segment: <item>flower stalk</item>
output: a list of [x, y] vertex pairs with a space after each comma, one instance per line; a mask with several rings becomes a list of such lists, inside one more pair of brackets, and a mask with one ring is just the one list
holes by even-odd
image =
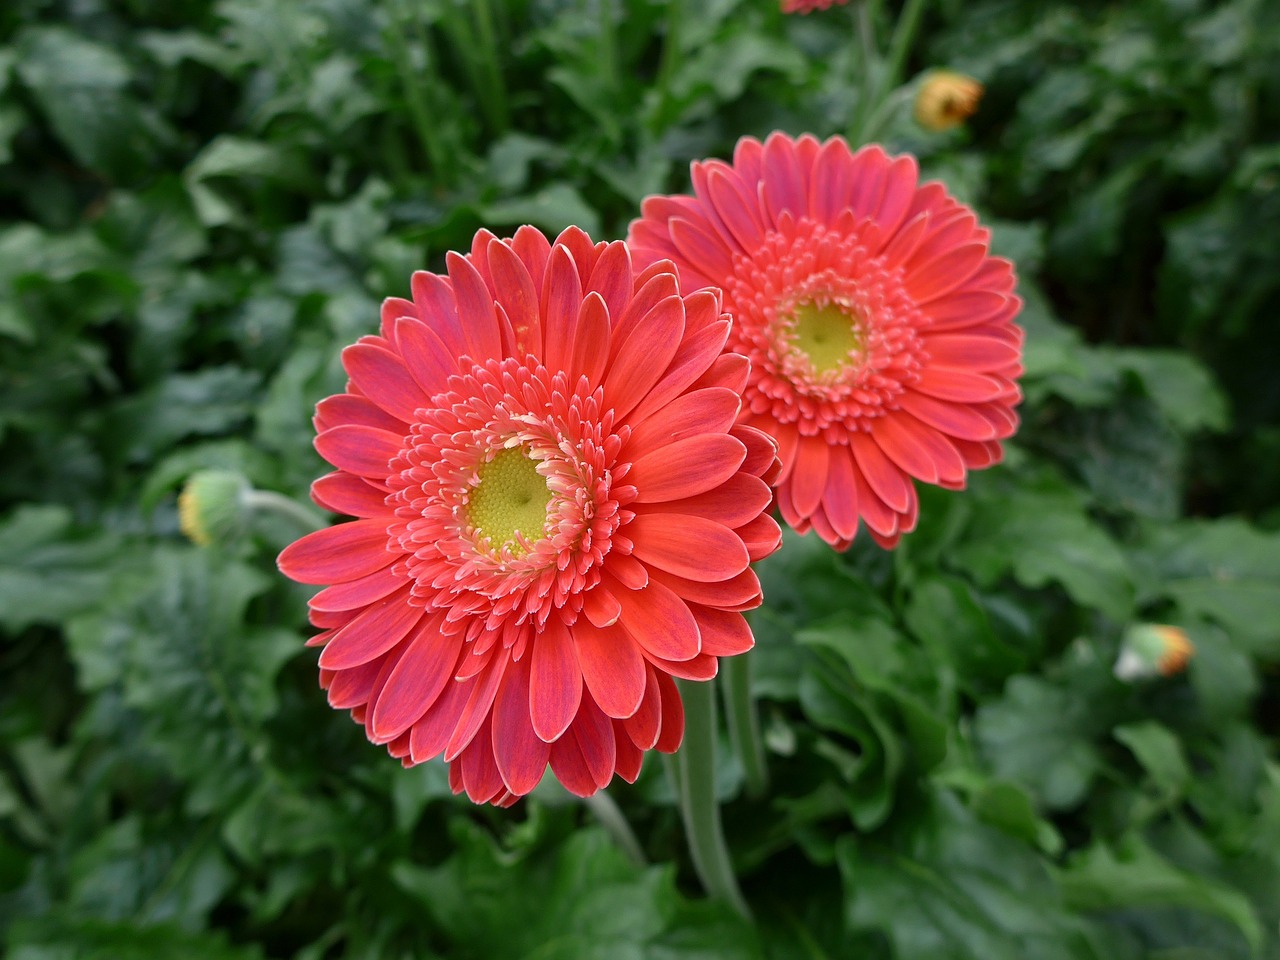
[[686, 727], [683, 744], [674, 757], [677, 790], [693, 865], [704, 888], [710, 896], [726, 903], [745, 918], [751, 919], [750, 910], [740, 890], [725, 840], [716, 791], [716, 725], [715, 688], [712, 683], [679, 680], [678, 684], [684, 705]]
[[725, 658], [721, 666], [720, 679], [725, 698], [725, 711], [731, 742], [741, 762], [747, 795], [755, 800], [764, 796], [768, 789], [768, 773], [758, 714], [751, 692], [751, 665], [749, 656]]

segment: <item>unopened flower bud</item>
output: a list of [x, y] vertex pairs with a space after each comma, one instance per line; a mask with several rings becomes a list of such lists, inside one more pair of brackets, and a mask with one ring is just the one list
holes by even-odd
[[975, 113], [984, 90], [983, 85], [972, 77], [949, 70], [934, 70], [925, 77], [917, 93], [914, 108], [914, 115], [920, 126], [933, 131], [944, 131], [958, 126]]
[[196, 472], [190, 476], [178, 498], [179, 522], [181, 531], [197, 545], [204, 546], [235, 539], [247, 529], [251, 509], [247, 495], [251, 489], [247, 480], [235, 471], [209, 469]]
[[1188, 662], [1194, 653], [1194, 647], [1184, 631], [1178, 627], [1156, 624], [1140, 624], [1132, 627], [1126, 632], [1114, 670], [1115, 677], [1125, 681], [1130, 681], [1158, 676], [1172, 676], [1185, 670]]

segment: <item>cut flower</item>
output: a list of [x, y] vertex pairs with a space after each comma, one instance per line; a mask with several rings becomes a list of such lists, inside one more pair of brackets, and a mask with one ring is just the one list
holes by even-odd
[[617, 775], [634, 781], [646, 749], [674, 751], [683, 735], [683, 713], [674, 677], [705, 681], [716, 674], [718, 657], [743, 653], [754, 642], [741, 612], [761, 603], [760, 583], [748, 565], [776, 549], [781, 531], [767, 514], [777, 449], [766, 433], [736, 421], [749, 363], [723, 350], [730, 326], [715, 291], [681, 295], [673, 265], [657, 261], [636, 274], [624, 243], [596, 244], [574, 227], [553, 242], [526, 226], [507, 241], [481, 230], [467, 255], [448, 254], [448, 277], [419, 271], [412, 279], [412, 300], [387, 299], [379, 332], [344, 350], [347, 390], [318, 404], [316, 448], [336, 470], [313, 483], [311, 496], [322, 508], [357, 518], [310, 534], [282, 551], [279, 568], [299, 582], [329, 585], [309, 602], [323, 685], [333, 706], [347, 711], [407, 766], [444, 754], [453, 788], [477, 802], [510, 803], [536, 787], [548, 765], [569, 791], [589, 796]]
[[758, 427], [778, 440], [782, 468], [777, 480], [777, 504], [784, 519], [801, 533], [811, 528], [839, 550], [850, 545], [861, 519], [877, 542], [889, 548], [916, 525], [918, 505], [913, 479], [960, 489], [968, 472], [1002, 459], [1001, 442], [1016, 430], [1023, 333], [1013, 320], [1020, 309], [1012, 263], [989, 255], [989, 232], [937, 182], [919, 184], [917, 163], [910, 156], [890, 157], [877, 145], [853, 153], [841, 137], [824, 142], [774, 133], [765, 144], [747, 137], [738, 143], [732, 166], [716, 159], [692, 164], [693, 196], [650, 196], [628, 234], [636, 263], [676, 262], [684, 293], [719, 287], [735, 324], [727, 348], [753, 360], [739, 423]]

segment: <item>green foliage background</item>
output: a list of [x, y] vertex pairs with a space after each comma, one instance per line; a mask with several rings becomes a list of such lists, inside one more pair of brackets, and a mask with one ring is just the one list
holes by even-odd
[[[842, 132], [856, 108], [860, 63], [848, 8], [787, 19], [772, 0], [514, 0], [486, 5], [439, 0], [9, 0], [0, 11], [0, 940], [14, 960], [81, 958], [833, 958], [1090, 960], [1280, 958], [1280, 504], [1280, 339], [1274, 319], [1280, 306], [1280, 8], [1266, 0], [938, 0], [929, 6], [911, 69], [951, 65], [987, 83], [982, 109], [965, 130], [927, 135], [901, 116], [883, 133], [993, 223], [997, 250], [1018, 260], [1028, 333], [1025, 425], [1003, 464], [958, 493], [923, 490], [921, 527], [889, 555], [862, 538], [845, 557], [794, 536], [760, 570], [767, 588], [752, 659], [773, 780], [767, 799], [747, 799], [728, 749], [720, 775], [730, 847], [759, 926], [699, 897], [660, 763], [612, 791], [654, 866], [633, 865], [578, 803], [552, 787], [505, 813], [453, 799], [438, 764], [404, 771], [324, 703], [304, 640], [305, 591], [275, 575], [273, 554], [297, 533], [282, 519], [229, 546], [199, 550], [178, 536], [175, 491], [197, 467], [237, 468], [260, 487], [301, 497], [322, 466], [311, 448], [310, 407], [343, 384], [337, 350], [375, 326], [378, 302], [485, 227], [580, 225], [599, 238], [619, 237], [646, 193], [686, 189], [689, 159], [728, 153], [740, 134]], [[1198, 649], [1186, 675], [1125, 685], [1111, 673], [1123, 629], [1143, 620], [1182, 625]]]

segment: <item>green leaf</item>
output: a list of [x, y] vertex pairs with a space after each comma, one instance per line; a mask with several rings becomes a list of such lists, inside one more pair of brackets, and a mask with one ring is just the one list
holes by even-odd
[[1169, 729], [1153, 721], [1144, 721], [1115, 727], [1112, 735], [1131, 751], [1145, 770], [1165, 802], [1172, 802], [1181, 797], [1191, 777], [1191, 772], [1179, 740]]
[[1242, 894], [1208, 878], [1183, 871], [1162, 858], [1137, 838], [1129, 837], [1123, 846], [1115, 852], [1104, 843], [1098, 843], [1072, 857], [1060, 876], [1064, 898], [1073, 908], [1086, 911], [1108, 911], [1123, 907], [1171, 907], [1208, 913], [1231, 923], [1244, 939], [1255, 956], [1261, 951], [1264, 932], [1250, 903]]
[[974, 720], [974, 733], [982, 754], [996, 775], [1027, 787], [1040, 802], [1051, 809], [1069, 809], [1082, 802], [1101, 763], [1094, 741], [1100, 722], [1092, 706], [1075, 691], [1053, 685], [1042, 679], [1024, 675], [1011, 678], [1002, 699], [983, 705]]
[[501, 200], [483, 205], [480, 209], [481, 218], [495, 225], [515, 226], [527, 223], [539, 227], [553, 235], [571, 225], [579, 226], [595, 240], [601, 239], [602, 223], [598, 213], [573, 186], [563, 182], [556, 182], [525, 196]]

